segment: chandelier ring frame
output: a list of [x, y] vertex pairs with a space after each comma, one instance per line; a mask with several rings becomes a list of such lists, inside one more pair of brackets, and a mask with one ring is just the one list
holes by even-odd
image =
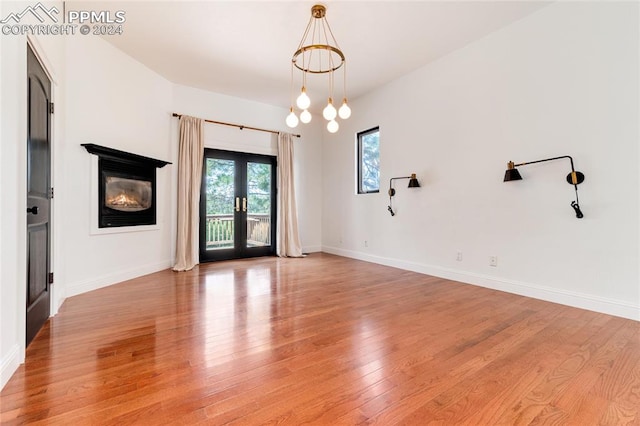
[[[336, 47], [330, 45], [322, 44], [314, 44], [301, 47], [295, 52], [292, 58], [292, 62], [295, 67], [300, 70], [304, 72], [315, 74], [323, 74], [335, 71], [342, 67], [346, 60], [344, 55], [341, 50]], [[327, 51], [332, 52], [338, 55], [341, 59], [340, 63], [334, 67], [325, 69], [312, 69], [309, 67], [302, 67], [298, 65], [297, 61], [300, 55], [308, 51], [312, 51], [315, 50], [323, 50]]]

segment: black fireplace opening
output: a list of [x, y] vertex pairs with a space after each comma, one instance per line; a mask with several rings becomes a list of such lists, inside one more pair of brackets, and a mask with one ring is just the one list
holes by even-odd
[[88, 152], [99, 157], [98, 162], [99, 185], [98, 192], [98, 228], [105, 228], [146, 225], [156, 225], [157, 202], [156, 185], [156, 169], [172, 163], [94, 144], [81, 144]]
[[99, 228], [146, 225], [156, 225], [156, 167], [104, 158], [99, 158], [99, 195], [98, 199], [99, 207]]

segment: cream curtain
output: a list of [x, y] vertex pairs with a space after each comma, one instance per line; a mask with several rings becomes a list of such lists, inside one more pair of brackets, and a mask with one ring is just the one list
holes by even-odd
[[204, 145], [204, 120], [195, 117], [184, 116], [180, 117], [180, 132], [178, 170], [177, 225], [176, 257], [173, 271], [186, 271], [191, 269], [199, 263], [199, 205]]
[[296, 204], [294, 186], [293, 163], [293, 135], [280, 132], [278, 136], [278, 188], [277, 211], [277, 230], [276, 247], [278, 256], [283, 257], [303, 257], [298, 231], [297, 208]]

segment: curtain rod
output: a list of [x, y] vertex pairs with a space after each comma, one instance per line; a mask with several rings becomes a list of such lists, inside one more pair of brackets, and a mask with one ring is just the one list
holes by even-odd
[[[214, 124], [230, 126], [239, 128], [241, 130], [246, 129], [264, 132], [275, 134], [279, 134], [281, 132], [277, 131], [271, 130], [242, 125], [237, 124], [218, 121], [206, 119], [204, 119], [205, 122]], [[173, 113], [171, 116], [180, 118], [184, 114]], [[291, 134], [294, 136], [299, 138], [302, 136], [299, 134]]]

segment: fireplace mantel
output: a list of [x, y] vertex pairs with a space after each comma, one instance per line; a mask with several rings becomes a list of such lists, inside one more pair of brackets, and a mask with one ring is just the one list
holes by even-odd
[[88, 143], [86, 144], [81, 144], [89, 153], [101, 157], [130, 162], [152, 165], [157, 168], [161, 168], [168, 164], [172, 164], [172, 163], [152, 158], [115, 149], [95, 144]]

